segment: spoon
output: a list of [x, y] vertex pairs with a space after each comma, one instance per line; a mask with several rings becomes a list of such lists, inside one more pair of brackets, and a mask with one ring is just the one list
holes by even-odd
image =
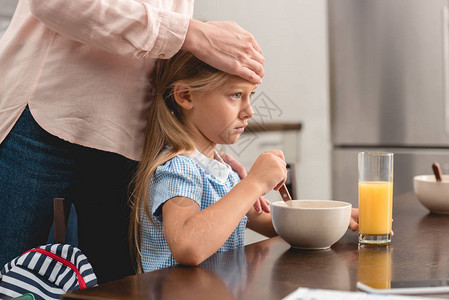
[[288, 190], [285, 184], [285, 183], [279, 188], [279, 192], [283, 200], [288, 206], [293, 207], [292, 203], [292, 199]]
[[432, 165], [433, 173], [434, 171], [435, 177], [437, 182], [441, 182], [442, 180], [442, 172], [440, 166], [438, 162], [434, 162]]

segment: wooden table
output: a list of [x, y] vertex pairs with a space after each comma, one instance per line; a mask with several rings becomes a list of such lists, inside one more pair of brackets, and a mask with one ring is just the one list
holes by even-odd
[[[343, 238], [329, 249], [320, 251], [302, 251], [293, 249], [279, 237], [273, 238], [238, 249], [213, 256], [199, 267], [174, 267], [139, 275], [127, 277], [123, 279], [65, 295], [62, 299], [271, 299], [281, 299], [299, 287], [310, 287], [314, 288], [357, 291], [356, 280], [389, 280], [412, 280], [449, 278], [449, 215], [430, 214], [418, 201], [412, 192], [394, 198], [394, 216], [393, 229], [395, 234], [390, 247], [358, 247], [357, 232], [347, 231]], [[440, 295], [435, 296], [449, 299], [449, 295]]]

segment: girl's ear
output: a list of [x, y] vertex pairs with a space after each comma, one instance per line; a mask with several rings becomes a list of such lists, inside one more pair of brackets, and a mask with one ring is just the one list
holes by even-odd
[[174, 86], [174, 98], [176, 102], [180, 107], [184, 109], [189, 110], [193, 108], [193, 103], [191, 97], [190, 87], [186, 84], [182, 82], [176, 82]]

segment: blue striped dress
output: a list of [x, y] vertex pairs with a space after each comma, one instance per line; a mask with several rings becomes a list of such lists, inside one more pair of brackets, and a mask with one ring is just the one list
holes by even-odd
[[[149, 198], [152, 217], [156, 227], [150, 222], [145, 213], [141, 213], [141, 239], [142, 267], [145, 272], [152, 271], [177, 264], [170, 251], [164, 236], [162, 222], [162, 204], [171, 198], [179, 196], [189, 198], [196, 202], [202, 211], [226, 195], [241, 178], [228, 165], [205, 156], [196, 150], [191, 156], [179, 155], [159, 166], [152, 178], [149, 189]], [[247, 221], [246, 215], [237, 226], [232, 234], [217, 252], [222, 252], [239, 247], [244, 246], [244, 231]]]

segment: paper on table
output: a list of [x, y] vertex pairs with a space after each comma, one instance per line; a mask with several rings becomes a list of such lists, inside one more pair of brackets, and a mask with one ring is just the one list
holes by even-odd
[[282, 300], [378, 300], [382, 299], [383, 300], [387, 299], [396, 300], [434, 300], [439, 298], [429, 298], [412, 296], [391, 295], [387, 295], [371, 294], [363, 292], [337, 291], [339, 290], [312, 289], [308, 288], [299, 288], [284, 298]]

